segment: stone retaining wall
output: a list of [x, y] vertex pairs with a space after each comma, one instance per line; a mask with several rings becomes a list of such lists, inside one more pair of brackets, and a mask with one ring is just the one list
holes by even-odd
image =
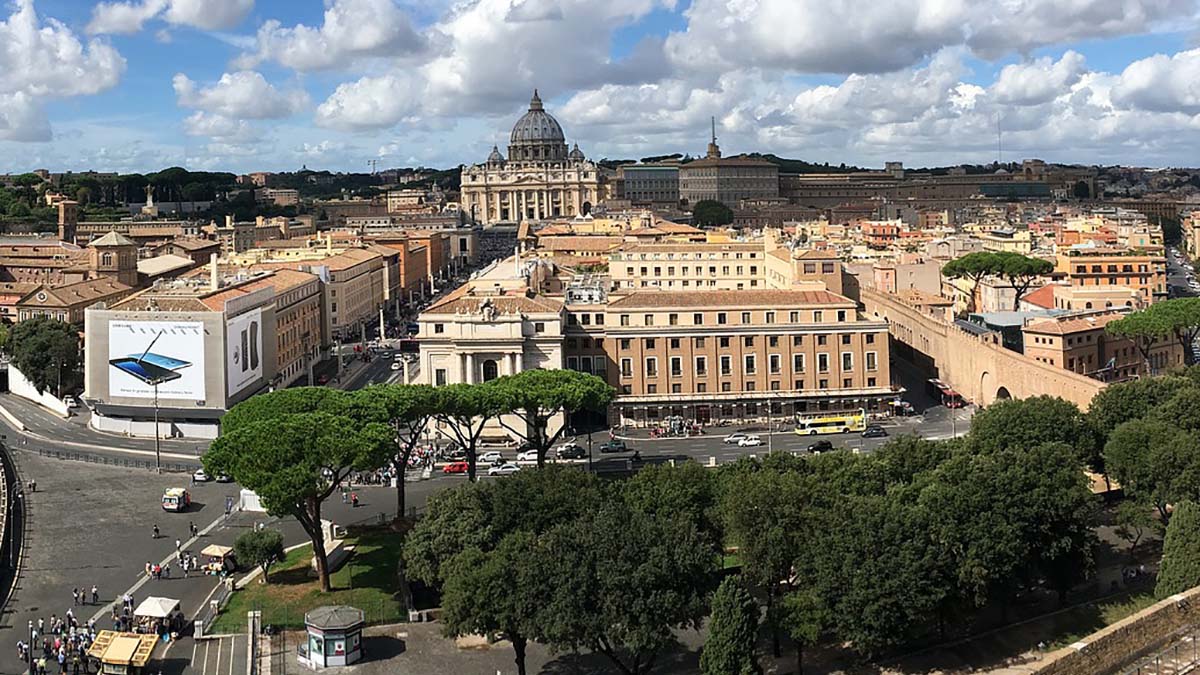
[[1040, 667], [1033, 671], [1036, 675], [1098, 675], [1118, 670], [1144, 655], [1163, 646], [1177, 631], [1200, 623], [1200, 586], [1159, 602], [1119, 622], [1090, 635], [1083, 639], [1048, 656]]

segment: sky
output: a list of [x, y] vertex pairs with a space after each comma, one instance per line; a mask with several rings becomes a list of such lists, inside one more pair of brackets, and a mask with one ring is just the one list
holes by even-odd
[[633, 158], [677, 152], [703, 154], [713, 116], [724, 153], [765, 152], [815, 162], [880, 167], [888, 160], [914, 167], [1036, 158], [1063, 163], [1200, 166], [1200, 55], [1196, 0], [435, 0], [0, 0], [0, 171], [154, 171], [169, 166], [240, 172], [316, 169], [363, 172], [371, 167], [447, 166], [484, 161], [494, 143], [504, 152], [510, 130], [536, 87], [569, 138], [591, 158]]

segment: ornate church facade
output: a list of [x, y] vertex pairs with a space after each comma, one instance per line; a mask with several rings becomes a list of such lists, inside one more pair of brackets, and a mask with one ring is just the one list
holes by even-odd
[[462, 207], [477, 223], [486, 224], [569, 217], [586, 214], [603, 197], [606, 183], [598, 165], [586, 159], [577, 144], [568, 151], [562, 128], [554, 117], [547, 112], [535, 89], [528, 111], [517, 121], [512, 130], [506, 159], [495, 145], [486, 163], [463, 167], [461, 177]]

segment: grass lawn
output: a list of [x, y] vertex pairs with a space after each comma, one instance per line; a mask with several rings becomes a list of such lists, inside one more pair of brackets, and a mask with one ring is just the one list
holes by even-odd
[[1047, 651], [1052, 651], [1069, 645], [1100, 629], [1113, 624], [1156, 603], [1152, 589], [1120, 594], [1114, 597], [1083, 605], [1072, 609], [1055, 618], [1054, 625], [1063, 627], [1063, 632], [1057, 632]]
[[261, 610], [263, 625], [303, 629], [304, 614], [313, 608], [324, 605], [348, 605], [363, 609], [368, 624], [398, 622], [404, 610], [395, 596], [398, 590], [396, 571], [403, 538], [394, 532], [380, 531], [347, 538], [346, 545], [355, 547], [354, 555], [331, 577], [332, 592], [321, 593], [318, 581], [308, 574], [311, 557], [311, 545], [290, 552], [284, 560], [271, 568], [269, 585], [253, 582], [243, 589], [234, 593], [223, 612], [209, 629], [209, 633], [238, 633], [245, 630], [247, 611]]

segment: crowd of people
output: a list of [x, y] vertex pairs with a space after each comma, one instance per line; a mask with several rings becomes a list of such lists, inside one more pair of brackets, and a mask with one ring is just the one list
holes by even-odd
[[28, 644], [23, 638], [17, 641], [17, 652], [23, 663], [30, 664], [30, 672], [36, 675], [45, 675], [57, 665], [59, 675], [67, 673], [74, 675], [91, 672], [93, 664], [86, 653], [96, 636], [95, 622], [90, 619], [82, 625], [74, 612], [74, 606], [99, 605], [98, 589], [92, 585], [90, 596], [82, 589], [73, 589], [73, 607], [68, 609], [62, 617], [52, 614], [49, 620], [40, 617], [31, 625]]

